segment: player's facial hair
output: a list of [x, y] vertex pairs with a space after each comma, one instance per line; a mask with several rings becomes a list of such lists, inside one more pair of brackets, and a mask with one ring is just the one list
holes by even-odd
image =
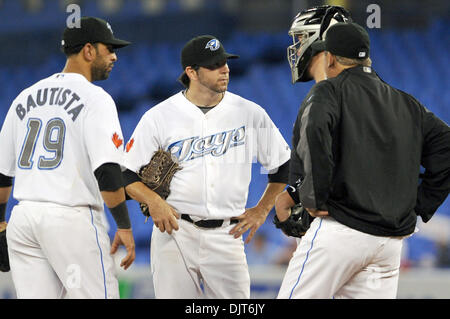
[[100, 54], [98, 49], [99, 48], [95, 47], [96, 53], [97, 55], [91, 66], [91, 72], [92, 82], [97, 81], [106, 80], [109, 76], [110, 71], [108, 69], [110, 66], [103, 58]]
[[223, 87], [216, 82], [209, 81], [199, 74], [199, 72], [196, 73], [200, 75], [199, 76], [198, 79], [199, 83], [211, 90], [217, 93], [224, 93], [227, 89], [228, 84], [229, 80], [228, 80], [227, 84], [224, 89]]

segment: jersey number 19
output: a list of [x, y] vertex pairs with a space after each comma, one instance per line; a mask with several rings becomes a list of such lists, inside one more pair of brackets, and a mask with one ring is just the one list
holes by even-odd
[[[65, 134], [66, 129], [64, 121], [59, 118], [53, 118], [48, 121], [45, 128], [43, 143], [45, 150], [54, 155], [52, 157], [48, 158], [43, 155], [39, 156], [38, 165], [38, 169], [48, 169], [48, 170], [57, 168], [60, 164], [63, 157], [63, 153]], [[33, 159], [36, 146], [40, 133], [42, 125], [41, 119], [37, 118], [30, 118], [27, 124], [28, 130], [22, 148], [18, 163], [19, 168], [24, 169], [31, 169], [34, 163]]]

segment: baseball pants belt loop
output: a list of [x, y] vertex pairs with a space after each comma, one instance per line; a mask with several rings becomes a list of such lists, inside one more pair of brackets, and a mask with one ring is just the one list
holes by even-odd
[[[219, 219], [200, 220], [198, 221], [194, 222], [191, 217], [187, 214], [181, 214], [181, 219], [182, 219], [191, 223], [201, 228], [217, 228], [222, 226], [224, 221], [225, 220]], [[234, 218], [230, 219], [230, 224], [234, 224], [239, 222], [239, 220], [237, 219], [232, 219]]]

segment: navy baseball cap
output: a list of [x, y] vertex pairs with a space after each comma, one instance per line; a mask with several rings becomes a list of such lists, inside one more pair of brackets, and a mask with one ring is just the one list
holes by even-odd
[[181, 63], [184, 71], [188, 66], [199, 66], [206, 67], [213, 66], [218, 63], [225, 60], [230, 59], [235, 59], [240, 57], [234, 54], [227, 53], [221, 42], [215, 37], [211, 35], [202, 35], [194, 38], [187, 42], [183, 48], [181, 54]]
[[102, 19], [95, 17], [82, 17], [80, 20], [80, 27], [75, 26], [71, 28], [67, 27], [63, 33], [63, 38], [61, 43], [63, 47], [68, 48], [74, 47], [88, 43], [95, 43], [100, 42], [107, 45], [111, 45], [115, 48], [122, 48], [132, 43], [130, 42], [115, 38], [113, 34], [113, 31], [109, 23]]
[[317, 41], [310, 46], [315, 50], [320, 51], [326, 50], [335, 55], [348, 58], [357, 59], [364, 59], [369, 57], [370, 51], [370, 39], [366, 30], [361, 26], [353, 22], [351, 23], [336, 23], [329, 28], [326, 34], [325, 40]]

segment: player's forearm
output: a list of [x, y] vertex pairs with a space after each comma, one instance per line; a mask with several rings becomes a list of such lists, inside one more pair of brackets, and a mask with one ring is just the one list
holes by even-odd
[[125, 201], [125, 192], [123, 187], [122, 187], [115, 191], [101, 191], [101, 194], [106, 205], [109, 208], [115, 207], [124, 201]]
[[101, 191], [101, 193], [105, 203], [114, 219], [119, 230], [120, 229], [131, 229], [131, 222], [129, 216], [125, 198], [125, 191], [123, 187], [122, 187], [115, 191]]
[[133, 199], [140, 203], [144, 203], [148, 205], [149, 207], [152, 206], [152, 202], [159, 200], [161, 200], [161, 197], [150, 189], [145, 185], [141, 182], [139, 181], [126, 185], [125, 189], [128, 195]]
[[161, 199], [157, 194], [149, 189], [145, 184], [141, 182], [141, 178], [134, 172], [128, 169], [123, 172], [126, 194], [134, 200], [140, 203], [145, 203], [148, 207], [152, 201]]
[[7, 186], [9, 187], [0, 187], [0, 223], [1, 223], [5, 222], [6, 218], [6, 205], [8, 201], [12, 188], [12, 186]]
[[283, 191], [286, 186], [286, 184], [282, 183], [268, 183], [264, 192], [259, 201], [257, 205], [258, 206], [264, 209], [267, 215], [268, 214], [275, 204], [276, 197]]
[[6, 187], [0, 187], [0, 203], [7, 203], [9, 199], [11, 193], [12, 187], [13, 186], [10, 186]]
[[122, 173], [119, 165], [115, 163], [104, 163], [93, 172], [97, 180], [100, 191], [105, 203], [108, 208], [112, 208], [115, 207], [126, 200], [125, 197], [124, 183]]
[[289, 194], [285, 191], [281, 193], [276, 197], [276, 199], [275, 208], [277, 216], [280, 221], [284, 221], [289, 217], [291, 209], [291, 207], [295, 205], [295, 203]]
[[7, 176], [0, 173], [0, 204], [3, 203], [7, 203], [9, 199], [12, 188], [13, 182], [13, 177]]

